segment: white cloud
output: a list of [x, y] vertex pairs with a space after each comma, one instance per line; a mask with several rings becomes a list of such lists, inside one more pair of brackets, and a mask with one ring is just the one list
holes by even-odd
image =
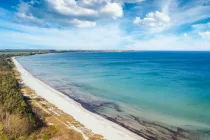
[[36, 0], [32, 0], [28, 2], [32, 5], [36, 4], [40, 4], [40, 1]]
[[194, 30], [201, 31], [203, 31], [210, 30], [210, 22], [206, 23], [198, 24], [193, 24], [192, 26]]
[[191, 32], [199, 36], [204, 39], [210, 39], [210, 22], [206, 23], [194, 24], [192, 26], [192, 31]]
[[206, 32], [201, 32], [197, 33], [200, 34], [198, 35], [205, 39], [210, 39], [210, 31], [204, 31]]
[[96, 26], [96, 22], [85, 21], [83, 20], [74, 19], [69, 22], [77, 27], [82, 28], [91, 27], [95, 27]]
[[[170, 18], [170, 22], [169, 25], [165, 24], [165, 28], [163, 26], [162, 29], [171, 29], [173, 30], [180, 27], [180, 26], [184, 26], [189, 25], [200, 20], [210, 18], [210, 9], [208, 5], [206, 6], [202, 5], [207, 1], [205, 0], [199, 0], [187, 1], [187, 3], [182, 2], [179, 0], [159, 0], [151, 3], [151, 5], [153, 5], [157, 6], [161, 13], [163, 13], [169, 17]], [[139, 9], [142, 10], [147, 10], [145, 9]], [[144, 19], [143, 17], [142, 21]], [[160, 31], [162, 31], [161, 29]]]
[[[35, 19], [39, 19], [40, 21], [44, 21], [45, 24], [50, 23], [56, 24], [64, 26], [68, 26], [75, 25], [76, 22], [79, 23], [78, 21], [86, 21], [84, 26], [80, 25], [75, 27], [84, 27], [88, 24], [88, 26], [87, 27], [97, 25], [94, 23], [98, 21], [98, 20], [107, 19], [115, 19], [123, 16], [123, 3], [120, 2], [122, 1], [102, 0], [45, 0], [37, 2], [35, 1], [37, 0], [32, 0], [28, 2], [25, 2], [21, 1], [17, 8], [16, 19], [19, 19], [16, 21], [29, 22], [35, 23], [34, 21]], [[138, 0], [135, 2], [140, 1]]]
[[140, 17], [136, 17], [133, 22], [135, 24], [140, 24], [141, 22], [141, 18]]
[[[210, 17], [210, 10], [209, 6], [203, 6], [203, 4], [207, 1], [205, 0], [195, 0], [191, 1], [188, 1], [188, 3], [184, 5], [180, 6], [178, 1], [178, 6], [174, 7], [169, 11], [170, 13], [170, 15], [173, 20], [173, 26], [178, 26], [186, 24], [189, 24], [200, 20], [205, 19]], [[175, 5], [177, 5], [176, 3]]]
[[[1, 49], [14, 47], [19, 48], [40, 48], [69, 49], [123, 49], [124, 45], [130, 43], [130, 37], [125, 34], [117, 25], [106, 25], [102, 27], [98, 26], [94, 28], [88, 28], [84, 29], [76, 28], [61, 30], [54, 28], [41, 28], [34, 26], [29, 26], [11, 23], [0, 20], [0, 27], [8, 27], [14, 30], [0, 30], [1, 34], [0, 35], [1, 40], [0, 47]], [[73, 20], [77, 22], [79, 21]], [[80, 25], [83, 26], [85, 25]]]
[[[177, 7], [173, 5], [176, 0], [162, 0], [162, 7], [156, 8], [160, 10], [158, 11], [151, 12], [142, 17], [138, 16], [132, 22], [137, 25], [133, 31], [129, 31], [129, 35], [123, 31], [122, 26], [114, 25], [118, 22], [111, 22], [108, 26], [103, 21], [111, 20], [117, 18], [123, 17], [124, 14], [123, 7], [125, 3], [131, 3], [142, 2], [142, 0], [40, 0], [33, 0], [30, 2], [21, 2], [17, 8], [16, 21], [23, 23], [31, 23], [38, 24], [38, 26], [30, 26], [23, 24], [5, 23], [0, 20], [0, 27], [6, 28], [4, 30], [0, 29], [1, 33], [0, 35], [1, 41], [0, 48], [20, 45], [23, 48], [41, 46], [50, 48], [65, 49], [125, 49], [123, 48], [142, 50], [210, 50], [209, 45], [210, 47], [210, 23], [192, 25], [192, 30], [188, 32], [174, 35], [171, 35], [165, 34], [169, 31], [173, 34], [177, 27], [182, 27], [183, 24], [188, 26], [191, 23], [210, 16], [208, 11], [210, 10], [208, 6], [204, 7], [194, 4], [192, 6], [193, 1], [188, 5]], [[79, 28], [88, 28], [86, 29], [66, 28], [63, 30], [53, 28], [37, 28], [41, 25], [49, 23], [49, 27], [54, 23], [56, 27], [65, 26], [75, 26]], [[0, 16], [8, 17], [12, 17], [11, 14], [6, 13], [0, 9]], [[126, 27], [133, 27], [126, 24]], [[152, 11], [157, 9], [147, 9]], [[103, 22], [103, 27], [99, 23]], [[165, 32], [160, 32], [164, 30]]]
[[1, 34], [0, 35], [1, 41], [0, 48], [11, 48], [15, 46], [15, 48], [43, 48], [66, 49], [124, 49], [147, 50], [210, 50], [210, 40], [201, 40], [193, 38], [183, 38], [183, 36], [177, 37], [179, 36], [164, 34], [166, 35], [161, 35], [150, 38], [143, 40], [138, 39], [133, 35], [128, 35], [121, 30], [118, 25], [107, 25], [102, 27], [98, 26], [94, 28], [81, 29], [61, 30], [53, 28], [41, 28], [11, 23], [0, 20], [0, 27], [8, 27], [14, 30], [0, 30]]
[[30, 23], [32, 23], [40, 25], [44, 23], [43, 21], [37, 18], [32, 15], [31, 14], [27, 15], [24, 13], [16, 13], [16, 20], [20, 20], [18, 19], [21, 18], [20, 22], [26, 22], [30, 21]]
[[187, 33], [184, 33], [184, 36], [185, 38], [188, 37]]
[[117, 2], [126, 3], [139, 3], [144, 1], [146, 0], [116, 0]]
[[157, 11], [155, 12], [151, 12], [147, 14], [146, 15], [142, 20], [140, 17], [136, 17], [133, 21], [134, 24], [139, 25], [143, 27], [144, 27], [144, 26], [148, 28], [148, 29], [151, 33], [158, 32], [159, 32], [165, 29], [170, 25], [171, 19], [167, 14]]
[[134, 20], [134, 24], [138, 24], [145, 25], [151, 27], [162, 27], [170, 23], [171, 20], [169, 16], [165, 14], [158, 11], [154, 12], [151, 12], [146, 15], [147, 16], [142, 19], [140, 17], [136, 17]]
[[189, 40], [193, 38], [191, 37], [195, 34], [189, 33], [184, 33], [183, 38], [188, 41]]
[[79, 0], [78, 3], [79, 1], [80, 5], [89, 7], [93, 8], [93, 6], [96, 10], [98, 6], [99, 7], [100, 7], [109, 2], [111, 2], [111, 0]]
[[156, 36], [147, 40], [135, 40], [133, 44], [128, 45], [126, 49], [143, 50], [173, 50], [190, 51], [199, 51], [210, 50], [210, 41], [207, 41], [199, 40], [192, 38], [183, 38], [181, 35], [180, 37], [172, 35], [158, 35], [160, 36]]
[[63, 15], [70, 16], [98, 16], [97, 10], [96, 12], [95, 10], [82, 7], [78, 6], [77, 2], [74, 0], [46, 0], [44, 1], [48, 4], [48, 8], [51, 10], [53, 10], [58, 13]]
[[159, 0], [157, 1], [162, 13], [164, 13], [168, 15], [169, 14], [174, 14], [173, 11], [174, 13], [179, 6], [178, 5], [180, 2], [176, 0]]
[[123, 15], [123, 10], [121, 5], [117, 3], [110, 3], [110, 2], [106, 4], [101, 10], [102, 13], [107, 16], [110, 16], [115, 19], [118, 17], [122, 17]]

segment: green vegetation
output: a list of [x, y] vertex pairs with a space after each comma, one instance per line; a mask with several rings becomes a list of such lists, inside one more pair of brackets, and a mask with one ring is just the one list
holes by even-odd
[[25, 56], [29, 55], [42, 54], [49, 53], [58, 52], [54, 50], [0, 50], [0, 58], [6, 58], [14, 56]]
[[[0, 140], [37, 140], [37, 139], [41, 140], [58, 139], [81, 140], [83, 139], [83, 136], [78, 132], [74, 130], [68, 128], [62, 123], [55, 119], [53, 115], [47, 114], [43, 110], [35, 105], [33, 100], [28, 97], [24, 97], [22, 91], [27, 87], [20, 87], [17, 78], [17, 73], [14, 69], [14, 65], [10, 57], [20, 55], [24, 55], [23, 52], [19, 52], [4, 52], [4, 56], [0, 54]], [[49, 123], [48, 119], [50, 118], [54, 119], [53, 124], [55, 123], [57, 125], [46, 125]], [[27, 55], [30, 55], [31, 52], [27, 52]], [[43, 53], [42, 51], [38, 53]]]
[[[40, 103], [33, 98], [29, 96], [24, 97], [22, 92], [28, 95], [34, 94], [32, 90], [28, 87], [24, 86], [19, 88], [18, 77], [18, 72], [14, 69], [14, 65], [10, 57], [17, 56], [38, 54], [49, 53], [53, 52], [53, 50], [49, 51], [34, 51], [36, 50], [30, 51], [22, 51], [24, 50], [18, 51], [10, 51], [0, 51], [0, 140], [38, 140], [36, 139], [43, 140], [55, 139], [72, 140], [82, 140], [84, 139], [81, 133], [65, 126], [70, 122], [75, 125], [75, 120], [70, 116], [66, 116], [64, 113], [60, 116], [56, 116], [46, 110], [48, 109], [43, 106], [46, 104], [40, 104], [43, 99], [41, 99]], [[86, 130], [86, 131], [89, 136], [89, 140], [100, 140], [104, 138], [99, 135], [94, 135], [90, 133]], [[56, 51], [56, 53], [62, 52], [64, 51]]]
[[12, 64], [10, 60], [5, 58], [0, 58], [0, 139], [15, 139], [25, 135], [28, 135], [38, 128], [42, 125], [42, 123], [35, 115], [32, 111], [30, 106], [29, 106], [25, 100], [23, 95], [21, 92], [14, 74], [12, 70]]

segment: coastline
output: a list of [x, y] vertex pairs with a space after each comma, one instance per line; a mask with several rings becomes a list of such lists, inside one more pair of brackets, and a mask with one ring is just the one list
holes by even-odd
[[23, 68], [21, 64], [14, 58], [12, 58], [13, 61], [17, 69], [21, 75], [21, 79], [22, 79], [24, 83], [32, 89], [36, 91], [36, 93], [49, 102], [55, 105], [66, 113], [72, 116], [86, 127], [94, 132], [94, 133], [101, 134], [105, 139], [114, 140], [118, 139], [123, 140], [128, 140], [126, 139], [133, 140], [137, 139], [140, 140], [145, 140], [145, 138], [141, 137], [134, 133], [133, 133], [119, 125], [111, 121], [91, 112], [82, 107], [81, 104], [80, 104], [62, 93], [52, 88], [43, 82], [36, 78]]

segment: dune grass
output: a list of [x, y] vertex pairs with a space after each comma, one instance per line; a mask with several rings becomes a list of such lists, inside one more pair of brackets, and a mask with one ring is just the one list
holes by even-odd
[[[90, 140], [101, 140], [104, 138], [100, 135], [94, 134], [90, 130], [86, 128], [71, 116], [63, 112], [53, 105], [48, 102], [42, 98], [37, 96], [34, 91], [24, 85], [21, 81], [19, 74], [16, 70], [10, 57], [15, 55], [25, 55], [24, 52], [0, 52], [0, 140], [34, 140], [38, 139], [47, 140], [53, 139], [60, 140], [83, 140], [84, 136]], [[81, 132], [76, 130], [81, 128]], [[26, 55], [30, 55], [27, 51]]]

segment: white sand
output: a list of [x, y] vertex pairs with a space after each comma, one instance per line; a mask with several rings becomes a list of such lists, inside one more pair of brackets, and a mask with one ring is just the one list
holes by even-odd
[[45, 99], [49, 102], [55, 105], [66, 113], [72, 116], [87, 128], [91, 130], [96, 134], [101, 134], [105, 139], [112, 140], [145, 140], [145, 139], [114, 123], [104, 118], [85, 109], [78, 103], [71, 99], [67, 96], [56, 90], [47, 85], [43, 82], [36, 78], [23, 68], [19, 62], [14, 58], [13, 57], [14, 64], [15, 64], [18, 71], [20, 72], [23, 82], [32, 89], [36, 91], [36, 93]]

